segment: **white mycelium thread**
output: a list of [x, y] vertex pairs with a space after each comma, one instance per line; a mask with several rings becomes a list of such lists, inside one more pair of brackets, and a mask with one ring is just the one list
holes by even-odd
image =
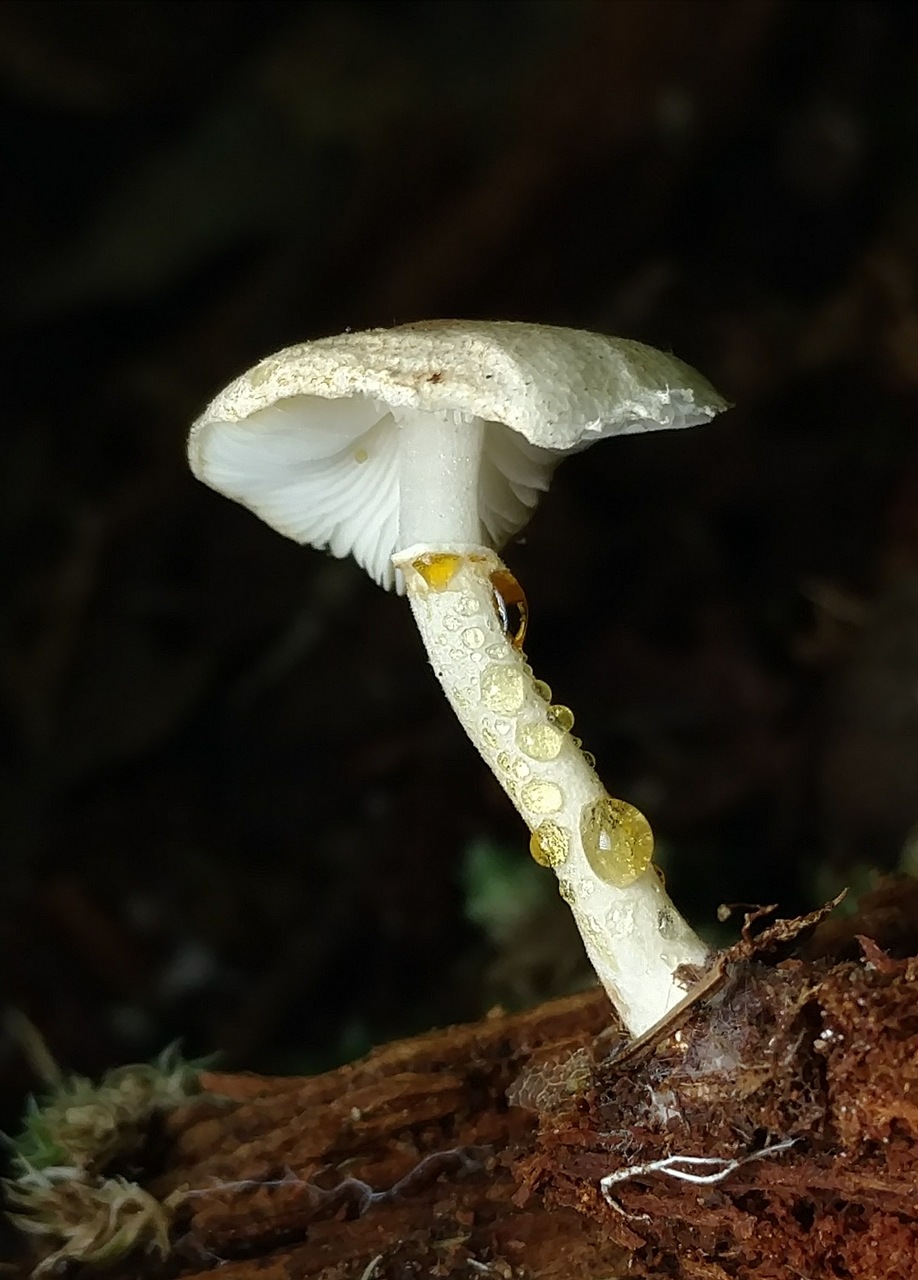
[[704, 965], [708, 951], [674, 908], [655, 869], [647, 867], [630, 883], [615, 885], [595, 873], [583, 843], [580, 823], [585, 808], [608, 799], [604, 786], [569, 732], [564, 732], [552, 758], [559, 727], [523, 655], [509, 640], [495, 605], [491, 574], [505, 569], [495, 552], [485, 548], [452, 556], [430, 546], [416, 545], [398, 553], [392, 560], [404, 575], [408, 597], [435, 673], [464, 728], [532, 831], [542, 829], [550, 865], [556, 870], [562, 895], [570, 906], [598, 977], [629, 1030], [637, 1037], [661, 1019], [686, 993], [673, 976], [679, 965]]

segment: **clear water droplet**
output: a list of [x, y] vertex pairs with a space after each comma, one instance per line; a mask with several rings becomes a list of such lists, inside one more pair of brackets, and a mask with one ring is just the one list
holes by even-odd
[[478, 613], [478, 606], [476, 601], [470, 597], [462, 596], [456, 603], [456, 608], [458, 612], [468, 618]]
[[658, 914], [658, 929], [661, 937], [667, 940], [671, 940], [677, 936], [677, 927], [675, 915], [671, 910], [663, 909]]
[[466, 629], [463, 633], [462, 638], [465, 645], [472, 650], [478, 650], [482, 647], [485, 637], [484, 632], [479, 627], [472, 627]]
[[535, 861], [545, 867], [556, 868], [564, 863], [569, 853], [569, 837], [567, 831], [552, 820], [545, 820], [532, 833], [530, 841], [530, 852]]
[[520, 750], [531, 759], [541, 761], [551, 761], [559, 755], [565, 736], [563, 731], [552, 722], [533, 722], [517, 726], [516, 743]]
[[525, 784], [522, 790], [521, 797], [523, 803], [532, 813], [539, 816], [552, 814], [560, 810], [563, 805], [563, 794], [560, 787], [552, 781], [544, 779], [536, 779]]
[[534, 689], [538, 696], [542, 698], [545, 702], [550, 703], [552, 698], [552, 692], [550, 686], [544, 681], [537, 679], [534, 682]]
[[510, 730], [511, 726], [510, 722], [501, 718], [497, 718], [494, 722], [494, 728], [497, 733], [503, 735], [507, 734]]
[[625, 888], [639, 878], [651, 863], [654, 845], [653, 835], [647, 819], [633, 806], [624, 801], [605, 796], [583, 807], [580, 824], [581, 837], [588, 862], [599, 879], [618, 888]]
[[512, 714], [520, 710], [524, 702], [525, 694], [523, 674], [517, 667], [493, 664], [485, 669], [480, 678], [482, 700], [491, 710], [508, 714]]

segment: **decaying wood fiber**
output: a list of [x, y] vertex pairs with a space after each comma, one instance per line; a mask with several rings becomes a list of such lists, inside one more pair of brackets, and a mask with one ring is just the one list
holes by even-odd
[[[501, 1015], [382, 1048], [357, 1063], [309, 1080], [209, 1074], [204, 1086], [223, 1101], [203, 1100], [173, 1113], [152, 1142], [140, 1180], [156, 1197], [176, 1204], [167, 1263], [134, 1260], [110, 1273], [112, 1280], [132, 1280], [142, 1274], [198, 1278], [216, 1269], [222, 1280], [402, 1280], [406, 1277], [670, 1277], [685, 1280], [808, 1279], [913, 1280], [918, 1274], [918, 1002], [918, 959], [893, 959], [869, 940], [851, 961], [770, 960], [748, 939], [719, 961], [715, 980], [659, 1035], [636, 1048], [622, 1046], [606, 998], [597, 991], [558, 1001], [521, 1015]], [[708, 1185], [685, 1179], [692, 1173], [712, 1176]]]

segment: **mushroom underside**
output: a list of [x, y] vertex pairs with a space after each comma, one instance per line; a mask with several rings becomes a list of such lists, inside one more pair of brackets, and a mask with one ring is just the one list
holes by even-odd
[[[400, 449], [399, 410], [365, 396], [326, 400], [317, 396], [296, 396], [235, 422], [202, 421], [195, 434], [190, 454], [195, 473], [212, 487], [241, 503], [289, 538], [330, 552], [338, 558], [350, 555], [384, 588], [401, 587], [390, 560], [397, 548], [402, 487], [408, 482], [429, 489], [433, 498], [439, 485], [439, 475], [406, 477]], [[498, 548], [525, 524], [549, 483], [560, 455], [535, 445], [499, 422], [485, 422], [478, 469], [478, 504], [483, 543]], [[429, 412], [431, 433], [448, 419]], [[437, 467], [449, 471], [449, 455], [440, 450]], [[457, 412], [450, 425], [474, 420]]]

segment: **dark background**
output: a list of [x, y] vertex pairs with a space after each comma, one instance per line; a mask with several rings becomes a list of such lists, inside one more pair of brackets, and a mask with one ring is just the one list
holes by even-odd
[[527, 853], [523, 827], [453, 720], [427, 667], [405, 603], [380, 591], [354, 566], [293, 545], [190, 479], [183, 457], [187, 425], [217, 388], [276, 346], [334, 331], [439, 316], [522, 318], [628, 334], [675, 351], [707, 374], [738, 408], [705, 430], [607, 443], [564, 465], [524, 540], [505, 553], [531, 598], [530, 661], [576, 714], [609, 788], [651, 816], [674, 899], [712, 939], [719, 901], [778, 901], [790, 912], [918, 859], [918, 647], [918, 6], [873, 0], [436, 0], [430, 3], [14, 3], [0, 5], [3, 386], [0, 425], [0, 811], [0, 973], [7, 1018], [0, 1035], [0, 1117], [6, 1125], [36, 1081], [20, 1043], [24, 1013], [62, 1064], [86, 1072], [152, 1055], [179, 1035], [192, 1055], [221, 1049], [227, 1067], [316, 1070], [399, 1034], [570, 989], [588, 978], [567, 912]]

